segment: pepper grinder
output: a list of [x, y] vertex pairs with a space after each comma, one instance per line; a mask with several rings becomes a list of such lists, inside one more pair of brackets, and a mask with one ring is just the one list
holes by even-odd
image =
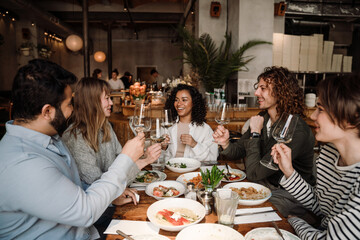
[[211, 213], [212, 209], [211, 210], [211, 205], [210, 205], [213, 200], [213, 198], [211, 192], [206, 191], [202, 193], [201, 192], [200, 198], [205, 208], [205, 214], [208, 215]]

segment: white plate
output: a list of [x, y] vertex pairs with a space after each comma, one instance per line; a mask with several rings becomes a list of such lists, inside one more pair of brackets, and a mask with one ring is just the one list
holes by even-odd
[[[176, 180], [177, 181], [183, 183], [186, 187], [187, 185], [187, 183], [193, 178], [199, 175], [201, 176], [201, 173], [199, 172], [189, 172], [191, 173], [186, 173], [179, 176]], [[221, 184], [221, 180], [217, 185], [216, 187], [217, 187]], [[200, 188], [196, 188], [194, 189], [198, 189]]]
[[[152, 182], [163, 181], [167, 178], [167, 175], [164, 173], [159, 171], [153, 170], [149, 170], [150, 173], [151, 172], [155, 172], [159, 175], [159, 179], [158, 179]], [[136, 183], [137, 187], [139, 184], [139, 186], [141, 185], [146, 186], [150, 184], [151, 183], [147, 183], [136, 181], [136, 178], [143, 175], [147, 172], [149, 172], [147, 171], [140, 171], [137, 175], [135, 179], [134, 178], [134, 183]]]
[[246, 182], [238, 182], [234, 183], [231, 183], [227, 184], [222, 188], [227, 189], [228, 189], [232, 187], [234, 188], [238, 188], [239, 189], [243, 187], [246, 188], [252, 187], [256, 189], [258, 191], [262, 190], [265, 194], [266, 192], [266, 197], [261, 199], [255, 200], [239, 199], [239, 204], [242, 205], [250, 206], [257, 205], [261, 204], [268, 200], [271, 196], [271, 190], [266, 187], [262, 185], [256, 183]]
[[[245, 236], [245, 240], [281, 240], [281, 238], [278, 234], [274, 228], [266, 227], [262, 228], [256, 228], [248, 232]], [[281, 229], [280, 230], [286, 240], [300, 240], [300, 238], [291, 233], [285, 230]]]
[[[200, 203], [196, 201], [190, 199], [182, 198], [169, 198], [171, 199], [166, 199], [157, 201], [149, 206], [148, 210], [147, 211], [147, 216], [150, 221], [151, 222], [155, 225], [164, 230], [171, 231], [179, 231], [186, 227], [193, 225], [201, 221], [205, 216], [205, 210], [204, 206]], [[183, 208], [191, 210], [195, 214], [198, 216], [198, 220], [197, 220], [193, 223], [178, 226], [166, 225], [160, 223], [156, 217], [156, 214], [160, 211], [164, 210], [165, 209], [171, 209], [174, 208]]]
[[[181, 173], [189, 172], [193, 171], [197, 169], [201, 166], [201, 162], [195, 159], [189, 158], [172, 158], [165, 163], [167, 168], [172, 171], [174, 172]], [[182, 163], [186, 164], [186, 166], [188, 167], [184, 168], [169, 166], [168, 163], [169, 162], [172, 164], [176, 163], [180, 164]]]
[[[161, 235], [154, 235], [156, 234], [152, 235], [151, 234], [149, 235], [135, 235], [131, 236], [133, 239], [138, 240], [170, 240], [169, 238]], [[124, 239], [127, 240], [127, 239], [128, 238]]]
[[218, 224], [208, 223], [202, 223], [204, 224], [199, 224], [188, 227], [179, 232], [180, 233], [176, 236], [176, 240], [187, 240], [191, 239], [202, 240], [241, 240], [245, 239], [244, 236], [237, 231], [230, 227]]
[[[171, 198], [178, 197], [184, 194], [186, 189], [184, 185], [184, 184], [181, 183], [177, 181], [168, 180], [170, 181], [164, 181], [154, 182], [150, 184], [146, 187], [145, 193], [150, 196], [153, 197], [158, 200]], [[155, 187], [159, 187], [159, 185], [161, 185], [167, 187], [173, 187], [180, 192], [179, 193], [179, 194], [175, 196], [171, 197], [158, 197], [153, 195], [153, 190]]]
[[[230, 169], [230, 173], [233, 173], [241, 175], [240, 179], [232, 180], [227, 180], [225, 177], [221, 180], [224, 182], [239, 182], [245, 179], [246, 177], [246, 173], [238, 169]], [[224, 173], [226, 174], [227, 172], [225, 169]]]

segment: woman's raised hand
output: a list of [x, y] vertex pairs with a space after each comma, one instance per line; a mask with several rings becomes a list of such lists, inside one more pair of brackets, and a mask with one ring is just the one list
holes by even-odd
[[148, 147], [145, 154], [146, 158], [144, 160], [146, 164], [150, 164], [154, 162], [160, 157], [161, 153], [161, 144], [159, 143], [157, 143], [153, 145]]
[[144, 154], [144, 150], [145, 135], [143, 132], [139, 132], [137, 136], [130, 140], [128, 140], [123, 148], [121, 153], [124, 154], [128, 155], [134, 162], [138, 161], [138, 159]]
[[278, 144], [275, 144], [272, 148], [271, 156], [272, 154], [274, 161], [274, 162], [278, 164], [280, 166], [279, 167], [284, 174], [286, 178], [289, 178], [292, 174], [294, 171], [294, 169], [292, 165], [291, 150], [292, 149], [282, 143]]
[[180, 139], [181, 143], [187, 145], [188, 145], [192, 148], [194, 148], [195, 147], [197, 143], [190, 134], [181, 134]]
[[213, 134], [214, 141], [224, 149], [226, 149], [228, 147], [229, 143], [229, 136], [230, 138], [229, 130], [224, 127], [225, 126], [219, 125], [218, 125]]

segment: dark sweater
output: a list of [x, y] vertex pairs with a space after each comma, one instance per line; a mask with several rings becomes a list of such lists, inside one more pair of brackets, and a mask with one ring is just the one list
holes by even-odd
[[[279, 186], [279, 181], [283, 174], [281, 170], [275, 171], [267, 168], [261, 165], [260, 160], [264, 159], [269, 160], [271, 157], [271, 148], [277, 142], [271, 136], [273, 128], [271, 128], [269, 136], [267, 134], [267, 129], [266, 125], [270, 117], [266, 111], [258, 113], [264, 117], [264, 124], [261, 133], [261, 137], [259, 138], [250, 139], [250, 127], [240, 139], [235, 142], [230, 144], [226, 149], [221, 152], [228, 160], [237, 160], [245, 157], [245, 163], [247, 178], [251, 181], [258, 181], [267, 179], [272, 184], [275, 186]], [[312, 185], [315, 185], [315, 178], [312, 173], [314, 161], [313, 157], [314, 153], [313, 149], [315, 141], [314, 136], [310, 128], [304, 120], [299, 118], [293, 138], [291, 142], [287, 144], [292, 150], [292, 161], [294, 169], [300, 174], [305, 181]], [[275, 126], [275, 122], [274, 124], [271, 126]]]

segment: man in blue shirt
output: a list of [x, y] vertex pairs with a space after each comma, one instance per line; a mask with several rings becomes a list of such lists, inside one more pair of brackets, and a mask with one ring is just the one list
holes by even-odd
[[125, 145], [122, 151], [106, 173], [85, 191], [81, 188], [81, 184], [77, 168], [73, 159], [59, 137], [66, 128], [66, 123], [73, 110], [71, 84], [76, 83], [76, 77], [58, 65], [45, 60], [35, 60], [31, 61], [19, 70], [14, 80], [12, 92], [13, 98], [13, 111], [14, 121], [9, 121], [6, 125], [7, 131], [0, 144], [0, 239], [96, 239], [99, 235], [93, 225], [113, 200], [121, 195], [126, 187], [127, 180], [135, 177], [138, 170], [150, 163], [138, 158], [143, 155], [144, 141], [144, 134], [140, 134]]

